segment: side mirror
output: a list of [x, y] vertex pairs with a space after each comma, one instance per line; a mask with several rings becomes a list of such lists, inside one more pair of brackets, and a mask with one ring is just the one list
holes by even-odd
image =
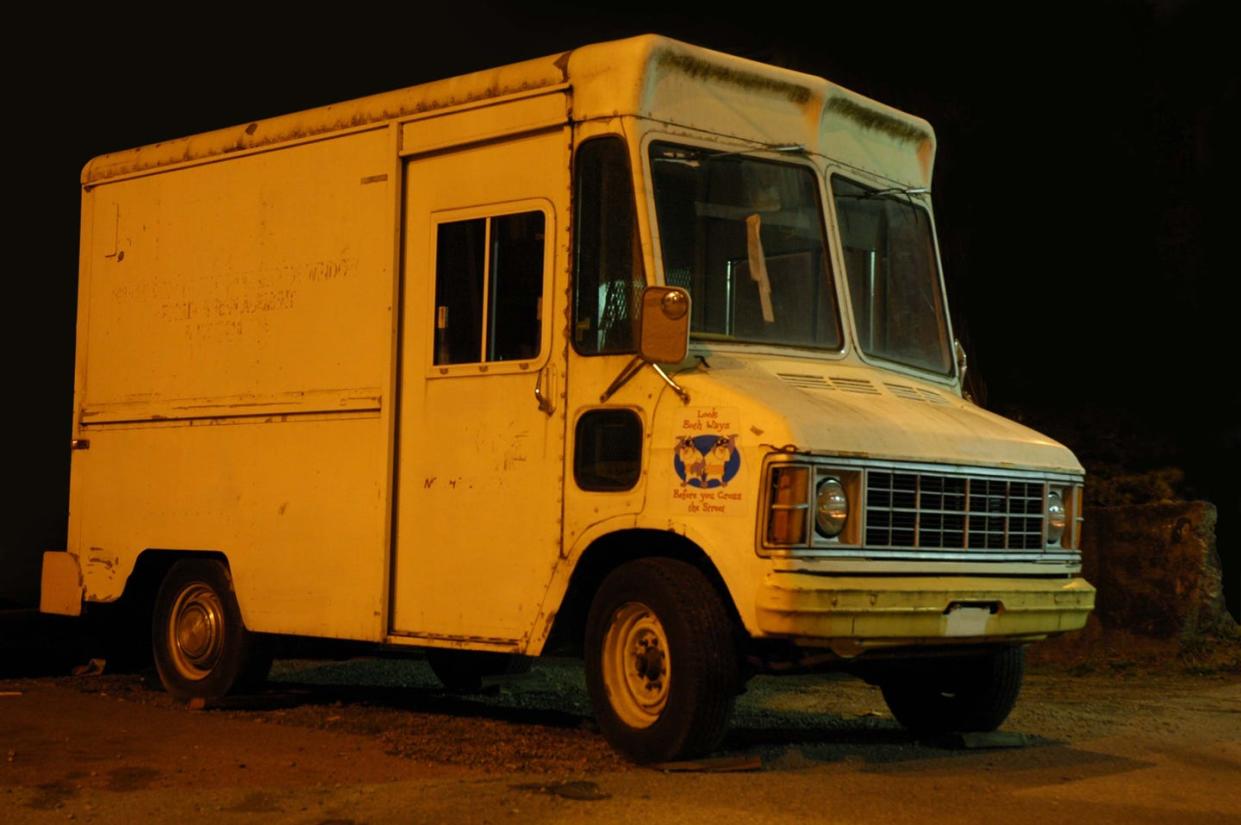
[[599, 401], [605, 402], [639, 372], [645, 366], [649, 366], [687, 405], [690, 401], [689, 394], [658, 365], [662, 363], [667, 364], [678, 363], [685, 359], [688, 349], [690, 314], [690, 297], [687, 291], [678, 287], [648, 286], [642, 291], [638, 352], [602, 394]]
[[643, 360], [653, 364], [664, 363], [678, 363], [686, 357], [688, 346], [690, 315], [690, 297], [687, 291], [679, 287], [649, 286], [644, 289], [641, 300], [639, 355]]
[[958, 378], [963, 397], [971, 401], [974, 400], [966, 387], [965, 381], [968, 368], [968, 360], [966, 351], [959, 339], [954, 339], [953, 343], [955, 356], [958, 370]]

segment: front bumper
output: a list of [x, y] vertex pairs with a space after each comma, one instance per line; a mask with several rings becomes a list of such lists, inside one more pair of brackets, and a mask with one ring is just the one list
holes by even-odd
[[875, 648], [917, 645], [1031, 641], [1083, 627], [1095, 601], [1095, 588], [1081, 578], [998, 578], [975, 576], [837, 576], [790, 572], [772, 572], [767, 575], [757, 594], [757, 621], [761, 636], [790, 638], [802, 644], [832, 648], [839, 653], [856, 653]]

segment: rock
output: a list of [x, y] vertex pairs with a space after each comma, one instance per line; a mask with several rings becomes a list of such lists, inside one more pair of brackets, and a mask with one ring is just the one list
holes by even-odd
[[1037, 738], [1026, 733], [1003, 731], [992, 731], [988, 732], [962, 732], [949, 734], [928, 740], [927, 744], [947, 749], [967, 749], [971, 750], [988, 749], [1019, 748], [1037, 744]]
[[761, 770], [763, 766], [761, 757], [748, 755], [709, 757], [695, 760], [659, 763], [651, 765], [652, 769], [668, 772], [737, 772]]
[[566, 781], [547, 783], [529, 783], [510, 785], [511, 789], [530, 791], [581, 801], [595, 801], [609, 799], [611, 795], [601, 791], [595, 782], [581, 780], [579, 781]]
[[1235, 634], [1237, 626], [1225, 608], [1220, 563], [1215, 541], [1216, 507], [1207, 501], [1194, 501], [1088, 508], [1083, 537], [1083, 574], [1097, 589], [1096, 614], [1103, 627], [1158, 638], [1178, 638], [1186, 642], [1209, 633]]
[[71, 674], [76, 677], [101, 675], [105, 672], [106, 662], [104, 658], [91, 658], [87, 664], [77, 666], [73, 668]]

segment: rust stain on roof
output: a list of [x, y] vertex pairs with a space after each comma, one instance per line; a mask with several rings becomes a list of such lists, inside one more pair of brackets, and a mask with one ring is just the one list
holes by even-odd
[[[540, 71], [538, 64], [548, 60], [544, 58], [504, 68], [521, 70], [521, 75], [495, 78], [488, 84], [476, 86], [463, 94], [449, 85], [471, 76], [451, 78], [358, 99], [121, 151], [93, 159], [83, 171], [82, 183], [88, 186], [126, 175], [225, 155], [382, 123], [393, 120], [533, 91], [565, 82], [565, 64], [563, 56], [549, 64], [559, 71], [554, 74]], [[496, 70], [486, 70], [475, 75], [493, 74]]]
[[833, 97], [826, 105], [826, 111], [834, 112], [866, 129], [880, 132], [902, 142], [917, 142], [930, 140], [931, 135], [920, 127], [883, 112], [871, 108], [844, 97]]
[[657, 59], [657, 67], [678, 71], [696, 80], [707, 80], [744, 89], [748, 91], [773, 93], [786, 98], [795, 104], [805, 104], [811, 100], [811, 90], [805, 86], [744, 70], [718, 64], [689, 55], [665, 51]]

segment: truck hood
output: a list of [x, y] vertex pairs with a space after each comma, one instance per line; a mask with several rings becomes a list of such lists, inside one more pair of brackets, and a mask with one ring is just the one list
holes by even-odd
[[1085, 471], [1070, 450], [1054, 440], [1020, 424], [987, 411], [958, 396], [952, 388], [901, 374], [854, 363], [816, 361], [758, 355], [707, 352], [697, 367], [678, 372], [677, 379], [691, 395], [690, 408], [705, 404], [734, 409], [746, 439], [807, 453], [880, 459], [1010, 468], [1080, 474]]

